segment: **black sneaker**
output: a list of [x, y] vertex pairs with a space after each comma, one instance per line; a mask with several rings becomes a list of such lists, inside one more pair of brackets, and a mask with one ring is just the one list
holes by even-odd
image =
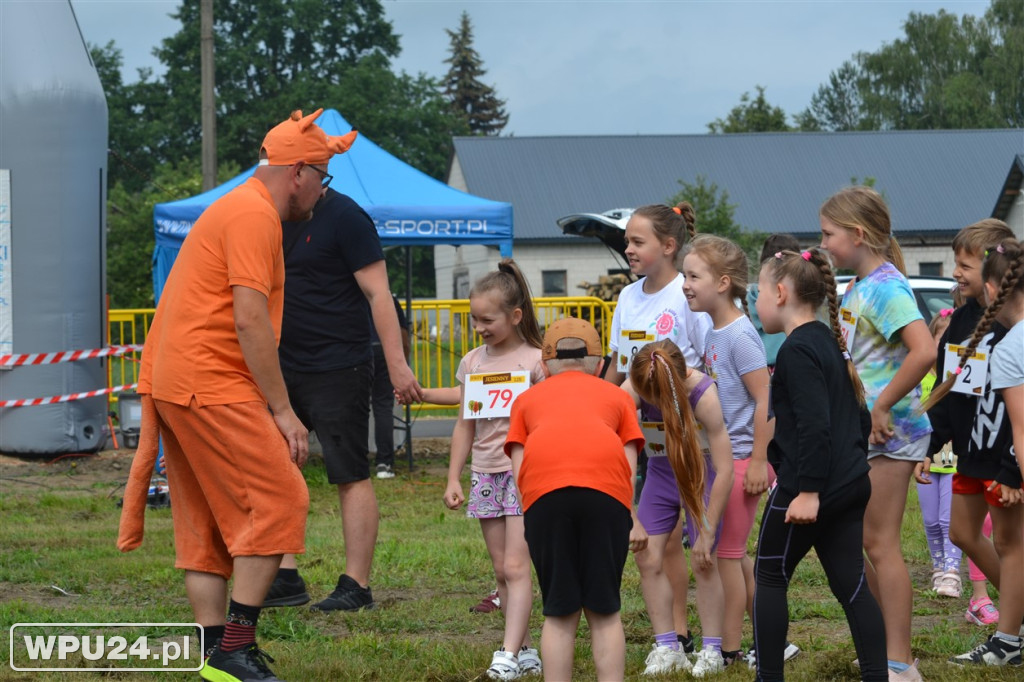
[[987, 641], [968, 652], [948, 659], [950, 663], [958, 665], [1017, 666], [1022, 665], [1022, 648], [1020, 642], [1013, 644], [993, 635]]
[[684, 635], [677, 635], [677, 641], [679, 642], [680, 646], [685, 653], [689, 655], [693, 654], [695, 650], [695, 645], [693, 637], [691, 633], [688, 632]]
[[325, 612], [340, 610], [347, 611], [357, 611], [365, 609], [373, 609], [376, 605], [373, 600], [370, 587], [363, 588], [353, 579], [343, 573], [339, 578], [336, 590], [325, 599], [311, 606], [309, 610]]
[[299, 577], [297, 581], [287, 581], [277, 576], [268, 591], [262, 607], [298, 606], [310, 602], [310, 597], [303, 579]]
[[218, 647], [206, 661], [199, 674], [202, 678], [211, 682], [282, 682], [267, 666], [266, 661], [274, 662], [273, 658], [258, 648], [255, 642], [237, 651], [224, 652]]

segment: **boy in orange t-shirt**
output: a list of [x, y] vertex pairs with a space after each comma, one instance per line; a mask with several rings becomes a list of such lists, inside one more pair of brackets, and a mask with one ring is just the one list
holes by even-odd
[[625, 641], [620, 615], [620, 585], [628, 550], [641, 551], [646, 545], [646, 533], [631, 511], [637, 452], [644, 442], [632, 400], [623, 390], [599, 378], [602, 350], [598, 334], [588, 322], [567, 317], [552, 324], [545, 334], [542, 355], [547, 380], [530, 388], [513, 404], [505, 450], [510, 457], [523, 508], [526, 539], [542, 591], [544, 620], [541, 643], [545, 664], [545, 677], [567, 681], [572, 675], [575, 639], [581, 611], [587, 613], [598, 680], [624, 679]]

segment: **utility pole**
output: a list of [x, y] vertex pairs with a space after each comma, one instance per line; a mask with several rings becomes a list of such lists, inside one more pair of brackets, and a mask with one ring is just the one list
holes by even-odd
[[201, 104], [202, 152], [202, 190], [206, 191], [216, 187], [217, 169], [216, 121], [213, 22], [213, 0], [201, 0], [200, 7]]

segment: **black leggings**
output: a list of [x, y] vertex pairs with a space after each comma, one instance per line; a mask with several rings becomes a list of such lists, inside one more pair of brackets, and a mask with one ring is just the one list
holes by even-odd
[[812, 547], [816, 550], [832, 592], [843, 607], [851, 630], [863, 680], [888, 680], [884, 623], [877, 603], [869, 589], [864, 572], [863, 545], [863, 516], [872, 490], [867, 475], [827, 497], [819, 509], [816, 523], [802, 525], [785, 523], [785, 515], [793, 496], [777, 487], [771, 493], [763, 513], [755, 566], [756, 583], [753, 607], [754, 641], [757, 665], [757, 680], [764, 682], [783, 680], [783, 657], [789, 623], [787, 589], [797, 565]]

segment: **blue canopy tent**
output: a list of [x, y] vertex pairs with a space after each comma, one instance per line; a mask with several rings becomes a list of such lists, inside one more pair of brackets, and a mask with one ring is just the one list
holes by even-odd
[[[374, 221], [383, 246], [394, 246], [483, 244], [498, 246], [503, 257], [511, 257], [513, 234], [512, 204], [477, 197], [450, 187], [428, 176], [385, 151], [361, 134], [347, 153], [333, 157], [329, 165], [333, 188], [349, 196], [364, 208]], [[254, 166], [238, 176], [211, 190], [190, 198], [156, 205], [154, 209], [155, 239], [153, 278], [157, 300], [182, 243], [194, 223], [207, 206], [249, 178], [255, 170]], [[329, 135], [343, 135], [352, 128], [336, 110], [326, 109], [316, 121]]]
[[[486, 199], [465, 193], [441, 183], [386, 152], [361, 134], [346, 154], [334, 156], [327, 169], [333, 177], [331, 187], [351, 197], [372, 216], [383, 246], [417, 246], [478, 244], [498, 246], [503, 257], [511, 257], [513, 240], [513, 213], [511, 204]], [[190, 198], [156, 205], [154, 209], [155, 244], [153, 259], [154, 292], [158, 300], [182, 244], [195, 221], [210, 204], [248, 179], [255, 170], [255, 166], [212, 190]], [[351, 125], [335, 110], [327, 108], [315, 122], [330, 135], [342, 135], [351, 131]], [[408, 460], [412, 469], [411, 416], [407, 405], [405, 424]], [[407, 283], [411, 283], [411, 256], [407, 249]], [[411, 305], [411, 284], [406, 294], [407, 306]]]

